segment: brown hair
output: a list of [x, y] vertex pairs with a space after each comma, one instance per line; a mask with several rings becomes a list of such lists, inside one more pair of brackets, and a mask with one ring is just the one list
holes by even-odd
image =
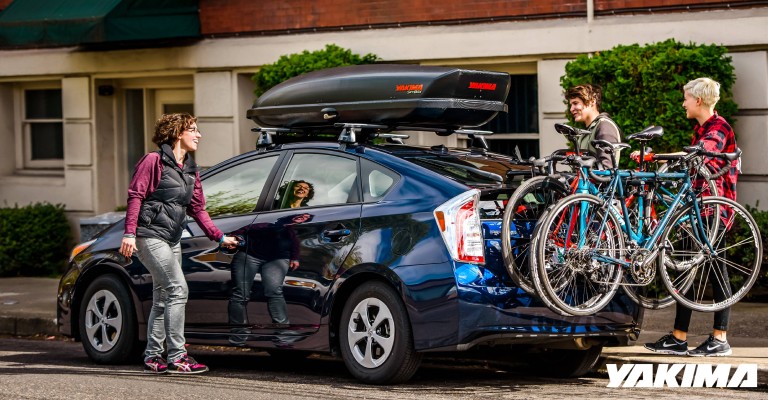
[[176, 113], [172, 114], [163, 114], [156, 122], [152, 142], [160, 147], [164, 144], [173, 145], [178, 139], [181, 133], [197, 121], [196, 118], [187, 113]]
[[583, 84], [571, 88], [567, 90], [565, 96], [566, 100], [570, 100], [576, 98], [580, 99], [587, 105], [593, 101], [595, 101], [596, 108], [598, 112], [601, 110], [602, 94], [602, 89], [599, 85], [587, 84]]

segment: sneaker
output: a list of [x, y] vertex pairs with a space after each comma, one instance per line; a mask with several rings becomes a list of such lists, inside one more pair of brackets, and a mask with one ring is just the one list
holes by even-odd
[[662, 337], [654, 343], [647, 343], [643, 346], [649, 350], [659, 353], [677, 355], [686, 355], [688, 351], [687, 341], [681, 341], [677, 339], [670, 333]]
[[711, 334], [709, 338], [696, 348], [688, 352], [689, 356], [699, 357], [722, 356], [727, 356], [732, 354], [732, 350], [727, 341], [721, 341], [717, 339]]
[[205, 372], [209, 370], [207, 366], [203, 364], [198, 363], [191, 357], [185, 354], [179, 360], [169, 363], [168, 368], [168, 373], [175, 374], [196, 374]]
[[166, 360], [159, 356], [154, 356], [144, 361], [144, 372], [154, 374], [162, 374], [168, 372], [168, 369]]

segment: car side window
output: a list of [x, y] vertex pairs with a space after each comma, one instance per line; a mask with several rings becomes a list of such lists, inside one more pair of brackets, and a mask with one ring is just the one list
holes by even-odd
[[269, 175], [277, 160], [278, 156], [270, 156], [242, 163], [215, 174], [203, 180], [202, 185], [206, 200], [206, 209], [211, 217], [242, 214], [253, 212], [258, 202], [260, 195]]
[[274, 200], [274, 208], [293, 208], [307, 206], [316, 206], [359, 202], [358, 177], [356, 160], [348, 158], [326, 154], [296, 153], [292, 158], [282, 178], [281, 183]]
[[398, 174], [387, 168], [368, 160], [362, 160], [363, 182], [363, 197], [365, 202], [375, 202], [381, 200], [389, 191], [400, 178]]

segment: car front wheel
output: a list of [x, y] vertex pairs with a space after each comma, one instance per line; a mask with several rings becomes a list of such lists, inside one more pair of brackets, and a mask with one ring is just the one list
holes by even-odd
[[416, 352], [413, 346], [412, 333], [405, 308], [396, 293], [388, 286], [379, 282], [365, 283], [356, 289], [347, 301], [343, 311], [340, 327], [341, 353], [346, 366], [352, 375], [363, 382], [377, 384], [390, 384], [404, 382], [411, 378], [418, 368], [421, 360], [421, 354]]
[[118, 278], [112, 275], [104, 275], [94, 280], [87, 288], [80, 309], [79, 327], [82, 344], [89, 357], [97, 363], [108, 364], [124, 363], [136, 355], [138, 346], [136, 319], [128, 290]]

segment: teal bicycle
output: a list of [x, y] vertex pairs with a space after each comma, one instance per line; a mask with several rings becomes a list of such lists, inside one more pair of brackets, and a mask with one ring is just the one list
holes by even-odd
[[[536, 291], [548, 307], [563, 315], [591, 315], [605, 307], [611, 300], [620, 286], [644, 286], [653, 281], [657, 273], [671, 297], [687, 307], [699, 311], [717, 311], [730, 306], [744, 297], [757, 278], [762, 257], [762, 241], [754, 219], [742, 205], [723, 197], [702, 197], [694, 187], [689, 174], [693, 165], [700, 165], [702, 157], [715, 157], [729, 160], [728, 167], [741, 153], [709, 153], [698, 147], [689, 147], [685, 155], [663, 157], [673, 162], [666, 173], [627, 170], [588, 171], [595, 181], [607, 181], [608, 186], [601, 197], [584, 193], [569, 195], [552, 206], [535, 230], [531, 245], [531, 272]], [[631, 217], [625, 201], [628, 187], [632, 186], [675, 187], [676, 192], [668, 195], [670, 201], [662, 218], [652, 229], [639, 227], [640, 219]], [[629, 145], [594, 141], [592, 145], [612, 154]], [[639, 207], [653, 207], [650, 203]]]

